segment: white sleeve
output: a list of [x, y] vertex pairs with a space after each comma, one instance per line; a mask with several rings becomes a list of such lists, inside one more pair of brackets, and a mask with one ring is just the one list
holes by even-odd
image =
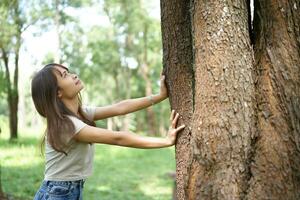
[[82, 121], [79, 119], [73, 116], [68, 116], [73, 123], [74, 125], [75, 130], [74, 135], [78, 133], [81, 129], [85, 127], [87, 124]]
[[84, 105], [83, 104], [82, 109], [85, 113], [87, 116], [88, 120], [93, 121], [94, 121], [94, 116], [96, 111], [96, 107], [92, 106], [88, 106]]

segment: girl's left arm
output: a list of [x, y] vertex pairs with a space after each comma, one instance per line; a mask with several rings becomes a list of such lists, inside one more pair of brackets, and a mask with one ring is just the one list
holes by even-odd
[[110, 106], [97, 107], [95, 113], [94, 117], [94, 121], [111, 117], [120, 115], [124, 115], [130, 113], [146, 108], [154, 104], [158, 103], [162, 101], [168, 97], [167, 91], [165, 83], [165, 76], [161, 76], [161, 78], [160, 93], [156, 95], [152, 95], [150, 96], [133, 99], [130, 99], [124, 100], [115, 104], [109, 105]]

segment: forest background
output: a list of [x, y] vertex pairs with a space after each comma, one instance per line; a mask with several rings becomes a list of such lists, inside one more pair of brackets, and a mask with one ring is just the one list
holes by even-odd
[[[54, 62], [61, 63], [69, 67], [70, 71], [77, 73], [86, 86], [82, 93], [83, 104], [101, 106], [114, 103], [123, 99], [139, 97], [157, 93], [159, 89], [159, 80], [162, 69], [162, 50], [159, 1], [97, 0], [51, 0], [47, 1], [31, 0], [3, 0], [0, 4], [1, 21], [0, 42], [1, 55], [0, 68], [0, 153], [1, 176], [0, 193], [16, 198], [31, 199], [41, 183], [43, 176], [43, 158], [40, 154], [39, 141], [45, 128], [45, 122], [36, 112], [31, 98], [30, 87], [32, 75], [47, 63]], [[95, 176], [86, 184], [85, 197], [90, 200], [100, 195], [105, 199], [119, 199], [127, 193], [129, 199], [169, 199], [172, 192], [172, 181], [167, 174], [175, 170], [174, 149], [144, 151], [99, 145], [96, 150]], [[139, 134], [161, 136], [166, 132], [170, 110], [169, 102], [167, 100], [150, 108], [136, 113], [97, 122], [97, 126], [115, 130], [130, 130]], [[127, 184], [121, 184], [126, 180]]]

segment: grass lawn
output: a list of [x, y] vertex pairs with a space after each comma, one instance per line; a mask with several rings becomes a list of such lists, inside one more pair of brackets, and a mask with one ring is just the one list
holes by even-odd
[[[174, 147], [169, 148], [150, 150], [131, 149], [129, 148], [97, 144], [96, 148], [94, 164], [94, 174], [86, 181], [84, 189], [84, 200], [171, 200], [173, 181], [165, 174], [175, 170]], [[39, 187], [43, 179], [44, 163], [43, 157], [41, 156], [38, 144], [39, 140], [31, 134], [25, 134], [21, 135], [17, 142], [11, 143], [7, 141], [7, 136], [0, 135], [0, 153], [1, 175], [2, 186], [5, 193], [21, 199], [27, 200], [32, 199], [36, 191]]]

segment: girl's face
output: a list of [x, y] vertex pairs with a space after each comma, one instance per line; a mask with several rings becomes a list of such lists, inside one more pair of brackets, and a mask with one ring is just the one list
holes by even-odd
[[72, 99], [76, 97], [77, 97], [78, 94], [84, 87], [77, 75], [69, 72], [68, 69], [61, 67], [57, 66], [53, 67], [55, 68], [54, 72], [57, 78], [59, 89], [58, 93], [58, 97], [62, 99]]

